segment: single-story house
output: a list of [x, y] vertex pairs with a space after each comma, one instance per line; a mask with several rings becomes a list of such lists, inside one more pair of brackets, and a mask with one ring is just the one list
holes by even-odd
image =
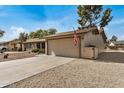
[[33, 38], [35, 39], [28, 39], [24, 42], [23, 43], [23, 47], [24, 49], [22, 50], [30, 50], [37, 49], [41, 49], [45, 51], [45, 39]]
[[7, 46], [8, 44], [8, 42], [0, 42], [0, 46]]
[[120, 40], [122, 41], [116, 41], [110, 42], [109, 47], [109, 48], [114, 49], [124, 49], [124, 40]]
[[119, 48], [124, 48], [124, 41], [122, 40], [120, 41], [116, 41], [114, 42], [115, 46], [117, 46]]
[[10, 41], [4, 42], [0, 42], [0, 46], [4, 46], [7, 50], [12, 51], [17, 51], [20, 47], [20, 41], [17, 39], [15, 39]]
[[[27, 50], [25, 51], [36, 49], [44, 50], [45, 54], [49, 55], [58, 56], [70, 57], [81, 58], [91, 58], [96, 59], [101, 52], [103, 52], [106, 46], [106, 40], [107, 38], [103, 29], [98, 30], [98, 28], [96, 27], [88, 27], [90, 28], [85, 28], [82, 30], [76, 30], [76, 31], [76, 35], [78, 39], [78, 43], [76, 46], [74, 43], [74, 33], [75, 31], [71, 31], [67, 32], [58, 33], [51, 35], [45, 37], [41, 39], [37, 38], [32, 39], [28, 39], [24, 42], [23, 43], [23, 50]], [[7, 45], [9, 49], [18, 49], [20, 46], [20, 41], [16, 40], [12, 40], [14, 41], [10, 41], [6, 44], [9, 44]]]
[[[76, 47], [74, 44], [74, 31], [65, 32], [61, 33], [53, 34], [55, 35], [50, 35], [45, 37], [46, 41], [45, 48], [46, 46], [45, 51], [45, 52], [47, 55], [60, 56], [69, 57], [84, 58], [88, 58], [92, 57], [97, 58], [93, 56], [96, 56], [103, 51], [106, 45], [106, 40], [107, 38], [105, 34], [103, 29], [99, 30], [98, 29], [97, 27], [89, 27], [91, 28], [86, 28], [82, 30], [77, 30], [76, 32], [79, 39], [79, 43]], [[89, 57], [86, 56], [88, 55]], [[94, 51], [96, 52], [93, 52]]]
[[21, 41], [18, 39], [13, 39], [15, 40], [8, 41], [7, 48], [8, 50], [12, 51], [16, 51], [20, 49], [20, 45]]
[[7, 50], [7, 48], [8, 42], [0, 42], [0, 53], [3, 49], [3, 51]]

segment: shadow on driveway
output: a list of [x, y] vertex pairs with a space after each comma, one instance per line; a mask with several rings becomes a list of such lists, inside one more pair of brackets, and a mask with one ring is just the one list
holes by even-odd
[[98, 59], [96, 60], [99, 61], [110, 63], [124, 63], [124, 52], [105, 52], [100, 54]]

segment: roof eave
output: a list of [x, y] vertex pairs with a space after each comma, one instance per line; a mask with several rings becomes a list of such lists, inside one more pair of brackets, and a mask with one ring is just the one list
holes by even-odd
[[[43, 37], [46, 39], [50, 38], [63, 36], [72, 35], [74, 34], [74, 31], [69, 31], [71, 32], [64, 32], [52, 35], [47, 36]], [[82, 30], [76, 30], [76, 32], [77, 34], [86, 33], [90, 31], [96, 30], [97, 28], [98, 27], [93, 27], [91, 28], [86, 28]]]

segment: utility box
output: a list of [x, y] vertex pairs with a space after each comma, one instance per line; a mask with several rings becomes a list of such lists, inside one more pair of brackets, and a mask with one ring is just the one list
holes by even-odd
[[98, 52], [99, 54], [98, 49], [99, 48], [93, 47], [84, 47], [83, 50], [83, 56], [81, 57], [89, 59], [94, 59], [98, 58]]

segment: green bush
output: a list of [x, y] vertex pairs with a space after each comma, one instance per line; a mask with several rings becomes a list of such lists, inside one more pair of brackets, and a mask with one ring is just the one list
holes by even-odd
[[45, 50], [43, 49], [33, 49], [32, 52], [35, 53], [45, 53]]
[[33, 49], [32, 51], [33, 53], [37, 53], [41, 50], [39, 49]]

